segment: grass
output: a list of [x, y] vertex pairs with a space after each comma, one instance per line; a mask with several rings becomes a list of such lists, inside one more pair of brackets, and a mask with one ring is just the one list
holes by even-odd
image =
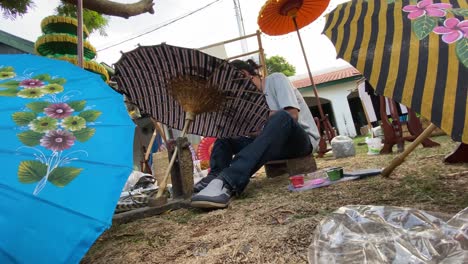
[[[456, 146], [447, 136], [432, 138], [440, 143], [441, 147], [428, 149], [419, 147], [395, 170], [390, 179], [379, 176], [342, 183], [303, 192], [289, 192], [286, 187], [288, 183], [288, 177], [266, 178], [263, 172], [253, 179], [243, 194], [232, 202], [228, 209], [208, 212], [199, 210], [181, 209], [153, 217], [143, 219], [127, 224], [114, 226], [102, 235], [84, 258], [83, 263], [231, 263], [307, 263], [308, 248], [312, 241], [314, 229], [321, 220], [340, 207], [347, 205], [383, 205], [408, 207], [451, 215], [468, 206], [468, 165], [445, 165], [442, 158]], [[319, 168], [342, 166], [346, 170], [385, 167], [396, 154], [387, 155], [367, 156], [367, 145], [357, 145], [366, 138], [360, 137], [354, 139], [357, 156], [343, 159], [334, 159], [330, 156], [316, 160]]]

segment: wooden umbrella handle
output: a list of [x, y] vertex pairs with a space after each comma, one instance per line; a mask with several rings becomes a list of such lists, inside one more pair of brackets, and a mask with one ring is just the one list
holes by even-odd
[[382, 176], [384, 177], [388, 177], [392, 173], [394, 169], [404, 162], [405, 158], [425, 139], [430, 136], [432, 132], [438, 127], [431, 123], [431, 125], [426, 128], [405, 150], [404, 152], [403, 152], [393, 159], [389, 166], [386, 167], [382, 172]]
[[[178, 153], [178, 149], [177, 145], [176, 145], [169, 164], [164, 177], [161, 182], [162, 183], [158, 183], [159, 187], [156, 197], [157, 198], [161, 197], [167, 185], [167, 181], [169, 177], [170, 173]], [[182, 131], [180, 137], [184, 137], [185, 136], [187, 131], [190, 124], [194, 119], [195, 116], [191, 113], [187, 113], [185, 123]]]
[[167, 139], [163, 129], [162, 128], [160, 123], [155, 120], [156, 119], [151, 118], [151, 119], [153, 123], [154, 129], [158, 132], [162, 139], [165, 145], [167, 146]]

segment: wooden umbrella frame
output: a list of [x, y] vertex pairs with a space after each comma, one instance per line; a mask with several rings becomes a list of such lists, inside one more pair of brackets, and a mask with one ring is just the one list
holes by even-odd
[[[298, 37], [302, 52], [305, 62], [309, 77], [317, 103], [321, 119], [320, 120], [323, 126], [326, 137], [329, 142], [336, 136], [327, 115], [324, 113], [318, 93], [316, 85], [314, 81], [305, 50], [299, 29], [297, 22], [297, 14], [299, 9], [302, 5], [302, 1], [288, 1], [280, 8], [280, 14], [284, 16], [289, 16], [292, 20]], [[325, 139], [321, 136], [319, 144], [319, 157], [323, 156], [326, 152], [326, 146]]]

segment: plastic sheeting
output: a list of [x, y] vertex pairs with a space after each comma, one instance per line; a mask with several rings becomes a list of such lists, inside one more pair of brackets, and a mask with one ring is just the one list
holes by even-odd
[[347, 206], [340, 208], [322, 221], [317, 227], [313, 236], [313, 241], [309, 248], [308, 258], [310, 263], [325, 263], [329, 264], [336, 263], [421, 263], [468, 263], [468, 207], [446, 222], [423, 211], [407, 208], [384, 206]]

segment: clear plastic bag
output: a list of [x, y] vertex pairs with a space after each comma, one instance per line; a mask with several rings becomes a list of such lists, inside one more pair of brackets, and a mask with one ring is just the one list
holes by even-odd
[[347, 206], [340, 208], [321, 221], [314, 233], [312, 243], [309, 248], [309, 263], [373, 263], [468, 263], [468, 207], [446, 222], [423, 211], [407, 208], [384, 206]]

